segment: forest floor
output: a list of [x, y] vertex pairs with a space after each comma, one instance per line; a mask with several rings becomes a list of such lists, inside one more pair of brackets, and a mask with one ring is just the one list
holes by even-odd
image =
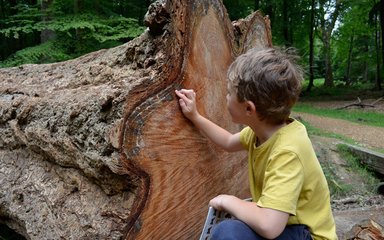
[[[350, 231], [354, 225], [366, 219], [371, 219], [384, 226], [384, 196], [371, 191], [367, 191], [362, 184], [364, 181], [364, 177], [355, 172], [351, 171], [346, 160], [341, 157], [336, 145], [343, 141], [339, 139], [312, 135], [310, 137], [312, 141], [320, 162], [325, 165], [332, 165], [332, 169], [339, 178], [337, 179], [350, 187], [347, 196], [332, 196], [331, 200], [337, 228], [337, 232], [340, 239], [346, 239], [346, 233]], [[378, 127], [374, 127], [343, 120], [317, 116], [310, 114], [298, 112], [293, 112], [292, 116], [308, 123], [313, 127], [340, 135], [353, 140], [357, 145], [372, 149], [384, 149], [384, 128]], [[311, 102], [305, 101], [315, 107], [328, 108], [336, 108], [345, 106], [352, 101], [333, 101]], [[358, 108], [362, 111], [374, 111], [384, 114], [384, 100], [376, 104], [374, 108]], [[371, 101], [367, 100], [368, 104]], [[384, 179], [379, 180], [384, 181]]]

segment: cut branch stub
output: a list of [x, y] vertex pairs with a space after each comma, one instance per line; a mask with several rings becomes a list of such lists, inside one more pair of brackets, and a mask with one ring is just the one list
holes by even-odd
[[240, 126], [233, 124], [226, 110], [226, 73], [229, 65], [235, 57], [252, 47], [268, 47], [272, 46], [269, 20], [256, 13], [235, 23], [233, 28], [221, 0], [193, 1], [169, 1], [154, 2], [147, 15], [146, 23], [149, 29], [139, 37], [124, 45], [111, 49], [98, 51], [67, 62], [42, 65], [28, 65], [0, 70], [0, 217], [3, 222], [29, 238], [43, 239], [80, 238], [113, 239], [123, 237], [130, 239], [197, 239], [204, 223], [209, 200], [220, 193], [232, 194], [242, 198], [249, 197], [246, 153], [229, 154], [222, 151], [206, 139], [181, 113], [174, 90], [181, 88], [193, 88], [197, 93], [197, 104], [201, 113], [216, 123], [232, 132], [240, 131]]

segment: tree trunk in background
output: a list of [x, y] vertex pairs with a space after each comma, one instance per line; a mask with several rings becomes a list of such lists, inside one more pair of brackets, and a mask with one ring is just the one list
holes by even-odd
[[334, 85], [333, 78], [333, 71], [331, 57], [331, 51], [330, 40], [331, 42], [330, 36], [327, 35], [329, 34], [325, 34], [323, 33], [324, 56], [325, 70], [325, 77], [324, 86], [328, 87], [332, 87]]
[[[377, 62], [376, 66], [375, 87], [376, 89], [381, 90], [381, 63], [384, 59], [380, 59], [380, 55], [384, 58], [384, 50], [381, 44], [383, 40], [379, 38], [383, 38], [384, 32], [383, 34], [384, 24], [383, 20], [384, 18], [384, 1], [380, 1], [374, 4], [369, 13], [369, 17], [370, 21], [372, 21], [375, 27], [375, 40], [376, 58], [376, 62]], [[378, 27], [378, 22], [377, 18], [379, 17], [379, 22], [380, 28]], [[380, 35], [380, 30], [381, 28], [381, 33]]]
[[6, 15], [5, 14], [5, 7], [4, 0], [0, 0], [1, 14], [1, 18], [4, 19]]
[[[379, 10], [381, 33], [381, 42], [382, 64], [384, 66], [384, 0], [382, 0], [380, 1]], [[381, 84], [381, 83], [382, 82], [381, 77], [377, 79], [376, 85], [376, 89], [380, 90], [382, 89]]]
[[[0, 35], [0, 61], [2, 61], [6, 58], [7, 54], [6, 47], [6, 38], [2, 35]], [[0, 0], [1, 14], [1, 19], [5, 19], [6, 16], [5, 11], [5, 7], [4, 0]]]
[[325, 73], [325, 77], [324, 86], [328, 87], [332, 87], [334, 85], [331, 53], [331, 38], [332, 32], [335, 26], [335, 24], [340, 13], [342, 6], [342, 0], [336, 0], [335, 6], [331, 12], [327, 12], [329, 16], [328, 19], [325, 19], [326, 15], [326, 12], [324, 11], [324, 7], [327, 1], [321, 0], [319, 3], [321, 16], [320, 17], [320, 24], [322, 32], [322, 38], [324, 49], [324, 53]]
[[375, 28], [375, 39], [376, 57], [376, 69], [375, 84], [375, 88], [379, 88], [380, 87], [381, 75], [381, 70], [380, 49], [380, 41], [381, 43], [380, 36], [380, 28], [379, 30], [378, 26], [376, 17], [374, 20]]
[[[41, 2], [41, 9], [43, 22], [49, 21], [52, 20], [53, 16], [52, 15], [48, 15], [47, 9], [49, 9], [49, 8], [53, 2], [53, 0], [45, 0]], [[51, 30], [47, 29], [43, 29], [45, 30], [42, 30], [40, 35], [41, 43], [44, 43], [55, 38], [55, 32]]]
[[254, 3], [254, 11], [256, 11], [260, 9], [260, 0], [255, 0]]
[[[369, 70], [369, 65], [367, 60], [365, 59], [363, 63], [363, 69], [364, 69], [362, 81], [365, 83], [368, 82]], [[364, 42], [365, 42], [364, 45], [364, 52], [367, 53], [369, 52], [369, 46], [368, 44], [370, 40], [368, 35], [367, 37], [366, 35], [366, 38]]]
[[282, 29], [284, 40], [285, 47], [290, 47], [292, 44], [292, 40], [290, 36], [290, 28], [289, 11], [288, 0], [283, 0], [283, 7], [282, 11], [283, 17], [283, 22]]
[[241, 198], [249, 197], [247, 161], [245, 153], [226, 153], [219, 149], [205, 138], [181, 113], [174, 90], [181, 88], [194, 88], [197, 93], [197, 104], [201, 113], [231, 132], [239, 131], [241, 127], [232, 123], [226, 109], [226, 69], [236, 56], [255, 46], [272, 46], [269, 20], [256, 13], [232, 25], [220, 0], [195, 1], [181, 0], [156, 2], [150, 6], [145, 21], [150, 30], [125, 45], [88, 54], [76, 59], [60, 63], [39, 65], [25, 65], [14, 68], [0, 69], [0, 139], [0, 217], [4, 223], [28, 238], [45, 239], [197, 239], [204, 223], [209, 199], [221, 193], [233, 194]]
[[310, 92], [312, 87], [314, 86], [314, 38], [315, 18], [315, 0], [312, 0], [311, 3], [311, 10], [309, 38], [309, 83], [306, 90], [308, 92]]
[[265, 6], [265, 14], [269, 16], [271, 22], [271, 26], [274, 25], [274, 19], [275, 15], [274, 6], [272, 1], [267, 1]]
[[18, 11], [14, 8], [17, 4], [17, 0], [9, 0], [10, 8], [10, 15], [15, 15], [17, 12]]
[[346, 86], [350, 86], [351, 82], [350, 75], [351, 70], [352, 54], [353, 49], [354, 45], [353, 43], [354, 41], [354, 35], [353, 33], [350, 37], [349, 49], [348, 52], [347, 67], [345, 77], [345, 82]]

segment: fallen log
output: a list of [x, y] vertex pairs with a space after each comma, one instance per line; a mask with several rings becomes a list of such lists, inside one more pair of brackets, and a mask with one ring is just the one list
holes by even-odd
[[384, 230], [382, 226], [376, 222], [370, 219], [366, 219], [368, 220], [364, 220], [357, 224], [353, 226], [351, 230], [346, 234], [346, 240], [383, 240], [384, 238]]
[[182, 116], [173, 91], [178, 88], [193, 88], [199, 93], [198, 106], [201, 112], [215, 122], [231, 131], [237, 131], [241, 127], [232, 123], [226, 109], [226, 69], [236, 56], [254, 46], [264, 47], [272, 45], [269, 21], [257, 12], [232, 25], [221, 0], [196, 1], [169, 1], [157, 1], [151, 5], [146, 16], [147, 31], [132, 41], [116, 48], [94, 52], [73, 60], [60, 63], [37, 65], [28, 65], [0, 70], [0, 221], [29, 239], [197, 239], [203, 226], [209, 199], [220, 193], [234, 194], [242, 198], [249, 197], [245, 154], [227, 154], [209, 142]]
[[372, 171], [384, 176], [384, 154], [379, 152], [374, 151], [369, 149], [354, 145], [349, 144], [345, 144], [349, 151], [353, 154], [359, 158], [361, 164], [365, 166]]

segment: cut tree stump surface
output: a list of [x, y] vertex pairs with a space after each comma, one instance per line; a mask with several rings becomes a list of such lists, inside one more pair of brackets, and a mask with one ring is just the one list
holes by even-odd
[[245, 153], [225, 153], [206, 139], [181, 113], [174, 90], [181, 88], [193, 88], [197, 93], [198, 107], [202, 114], [233, 133], [242, 127], [232, 123], [226, 108], [226, 72], [235, 57], [253, 47], [272, 47], [269, 20], [257, 12], [232, 24], [222, 2], [218, 0], [191, 1], [186, 0], [154, 2], [149, 8], [144, 21], [149, 28], [139, 37], [124, 45], [91, 53], [76, 59], [55, 64], [27, 65], [0, 70], [0, 220], [29, 239], [197, 239], [203, 226], [209, 200], [220, 193], [232, 194], [242, 198], [249, 198], [247, 161]]

